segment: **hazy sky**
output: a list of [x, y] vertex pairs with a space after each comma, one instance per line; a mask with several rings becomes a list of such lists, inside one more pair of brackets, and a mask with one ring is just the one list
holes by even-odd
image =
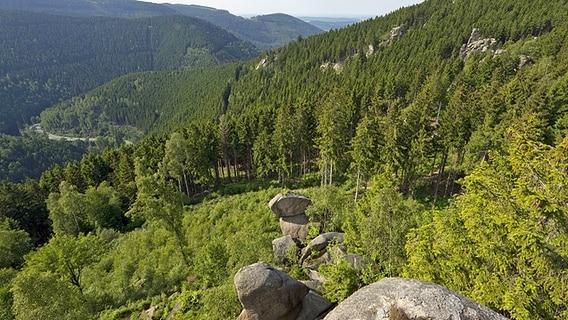
[[284, 13], [296, 16], [314, 16], [337, 17], [368, 17], [381, 16], [402, 7], [422, 2], [424, 0], [314, 0], [211, 0], [144, 0], [159, 3], [173, 3], [202, 5], [219, 9], [225, 9], [236, 15], [252, 15], [276, 13]]

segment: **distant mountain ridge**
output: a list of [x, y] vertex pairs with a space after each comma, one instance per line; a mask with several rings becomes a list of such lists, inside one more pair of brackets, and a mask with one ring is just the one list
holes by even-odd
[[100, 16], [130, 18], [144, 17], [175, 14], [176, 12], [166, 6], [158, 4], [133, 0], [115, 0], [111, 1], [95, 0], [0, 0], [0, 8], [38, 12], [39, 13], [63, 15], [79, 17]]
[[249, 19], [234, 15], [228, 11], [202, 6], [194, 5], [168, 4], [167, 6], [182, 14], [194, 17], [208, 21], [219, 26], [243, 39], [251, 42], [261, 49], [266, 49], [281, 46], [292, 40], [295, 40], [298, 36], [305, 37], [321, 33], [324, 31], [314, 25], [289, 15], [279, 13], [267, 15], [254, 16]]
[[22, 11], [0, 9], [0, 89], [3, 93], [0, 97], [0, 133], [18, 134], [18, 127], [29, 121], [30, 117], [38, 115], [43, 110], [61, 101], [83, 93], [115, 78], [133, 72], [195, 68], [251, 59], [259, 53], [253, 45], [238, 38], [223, 29], [203, 20], [181, 15], [151, 17], [132, 19], [105, 17], [81, 17], [59, 16]]
[[255, 17], [248, 19], [234, 15], [227, 11], [198, 5], [168, 4], [158, 4], [134, 0], [116, 0], [112, 1], [96, 0], [0, 0], [0, 8], [79, 17], [99, 16], [110, 17], [135, 18], [177, 14], [181, 14], [207, 21], [228, 31], [242, 39], [250, 42], [262, 50], [278, 47], [298, 38], [298, 36], [305, 37], [324, 32], [321, 28], [297, 18], [282, 14], [275, 14]]
[[367, 19], [367, 17], [357, 17], [359, 18], [351, 17], [317, 17], [301, 16], [297, 18], [302, 20], [323, 30], [327, 31], [333, 29], [340, 29]]

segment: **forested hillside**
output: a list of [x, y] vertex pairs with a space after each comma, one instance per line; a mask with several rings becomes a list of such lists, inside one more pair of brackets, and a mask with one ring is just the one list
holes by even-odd
[[227, 11], [203, 6], [179, 4], [157, 4], [146, 1], [130, 0], [116, 0], [110, 1], [98, 0], [4, 0], [0, 2], [0, 8], [77, 17], [107, 17], [136, 18], [180, 14], [207, 21], [228, 31], [241, 39], [252, 43], [260, 50], [278, 47], [300, 36], [305, 37], [324, 32], [314, 25], [288, 15], [280, 14], [259, 16], [248, 19], [234, 15]]
[[17, 134], [20, 127], [44, 109], [66, 99], [82, 93], [122, 75], [137, 71], [160, 70], [176, 70], [206, 66], [248, 59], [258, 53], [251, 44], [240, 40], [223, 30], [204, 21], [184, 16], [164, 16], [129, 20], [114, 18], [77, 18], [39, 14], [19, 11], [0, 10], [0, 83], [3, 93], [0, 97], [0, 132]]
[[[157, 319], [235, 319], [241, 311], [231, 279], [240, 267], [262, 260], [275, 264], [270, 242], [278, 235], [278, 223], [266, 205], [274, 195], [290, 188], [311, 198], [309, 240], [321, 232], [345, 232], [344, 251], [362, 256], [363, 265], [356, 270], [343, 259], [325, 264], [318, 269], [326, 279], [320, 292], [334, 302], [341, 301], [358, 288], [387, 276], [405, 276], [436, 282], [514, 319], [568, 319], [568, 210], [567, 114], [568, 5], [565, 1], [459, 0], [428, 0], [423, 3], [343, 29], [295, 41], [279, 49], [270, 50], [248, 62], [202, 70], [142, 73], [128, 76], [61, 105], [44, 116], [62, 127], [73, 122], [64, 119], [91, 112], [99, 116], [80, 122], [77, 131], [86, 134], [89, 120], [107, 120], [112, 112], [140, 107], [143, 115], [116, 112], [107, 126], [134, 125], [149, 134], [138, 144], [111, 149], [44, 172], [39, 181], [2, 185], [0, 234], [4, 244], [0, 262], [0, 314], [7, 319], [121, 319], [152, 315]], [[309, 272], [293, 254], [280, 266], [296, 278], [308, 279]], [[193, 80], [209, 77], [210, 97]], [[162, 82], [170, 77], [175, 80], [170, 92]], [[194, 91], [183, 91], [183, 83], [198, 91], [196, 100]]]
[[169, 15], [176, 14], [176, 11], [159, 4], [134, 0], [116, 0], [110, 1], [94, 0], [2, 0], [0, 7], [8, 9], [30, 11], [41, 13], [70, 16], [82, 17], [97, 16], [116, 17], [129, 18], [148, 17], [160, 15]]
[[41, 117], [41, 126], [48, 132], [81, 137], [110, 137], [115, 141], [138, 141], [149, 132], [163, 134], [175, 128], [182, 129], [189, 121], [206, 121], [216, 120], [227, 109], [231, 83], [238, 75], [234, 64], [228, 64], [219, 67], [176, 72], [133, 73], [114, 80], [84, 95], [72, 98], [42, 112]]
[[256, 16], [248, 19], [234, 15], [225, 10], [220, 10], [213, 8], [195, 5], [170, 4], [166, 5], [179, 13], [205, 20], [217, 25], [241, 38], [254, 44], [260, 49], [264, 50], [279, 47], [299, 37], [306, 37], [321, 33], [324, 31], [311, 24], [294, 17], [284, 14], [273, 14]]

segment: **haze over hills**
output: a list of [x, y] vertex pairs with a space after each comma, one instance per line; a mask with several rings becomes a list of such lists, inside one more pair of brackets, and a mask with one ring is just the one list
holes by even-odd
[[356, 17], [358, 18], [350, 17], [315, 17], [301, 16], [297, 17], [323, 30], [327, 31], [333, 29], [337, 29], [345, 27], [365, 20], [371, 17]]

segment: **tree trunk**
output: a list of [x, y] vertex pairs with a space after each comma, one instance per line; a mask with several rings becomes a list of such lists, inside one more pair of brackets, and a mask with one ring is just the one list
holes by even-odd
[[443, 176], [448, 153], [448, 147], [446, 147], [443, 152], [443, 153], [440, 166], [438, 172], [436, 179], [436, 186], [434, 196], [433, 205], [435, 206], [437, 199], [439, 191], [440, 184], [440, 180]]
[[355, 202], [359, 201], [358, 200], [359, 191], [360, 181], [360, 165], [358, 165], [357, 168], [356, 189], [355, 192]]

